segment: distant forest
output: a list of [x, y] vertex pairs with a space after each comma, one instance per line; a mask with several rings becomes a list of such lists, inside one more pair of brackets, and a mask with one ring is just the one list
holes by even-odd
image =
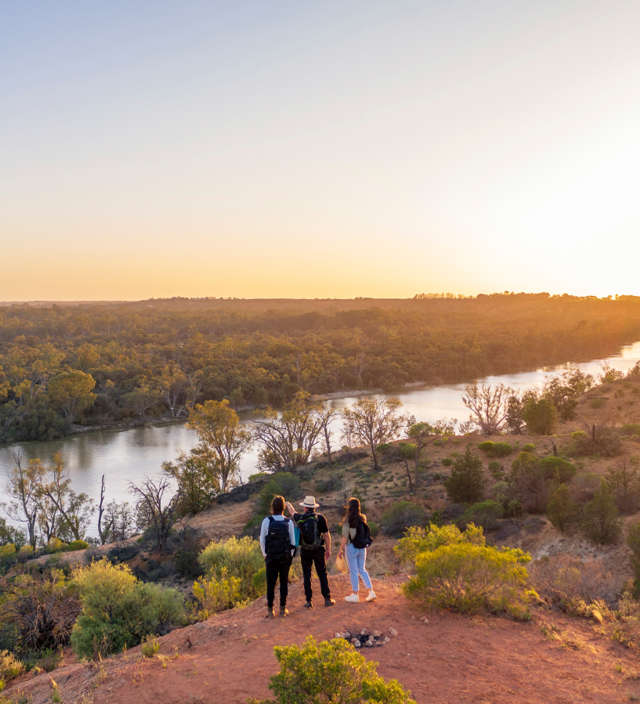
[[512, 372], [569, 360], [576, 361], [614, 353], [620, 345], [640, 339], [640, 297], [605, 299], [539, 294], [496, 294], [465, 298], [418, 296], [408, 300], [303, 300], [173, 299], [123, 303], [15, 304], [0, 307], [0, 442], [60, 437], [77, 425], [129, 424], [143, 419], [185, 416], [188, 405], [208, 399], [228, 398], [235, 408], [269, 405], [279, 407], [301, 389], [315, 394], [377, 387], [395, 391], [408, 382], [440, 383], [466, 381], [489, 374]]

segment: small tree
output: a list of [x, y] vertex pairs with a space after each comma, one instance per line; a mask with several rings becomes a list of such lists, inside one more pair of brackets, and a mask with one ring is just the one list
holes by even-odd
[[378, 446], [391, 441], [397, 437], [403, 425], [405, 420], [399, 413], [400, 401], [396, 399], [373, 399], [363, 398], [358, 400], [354, 406], [344, 410], [345, 428], [344, 432], [347, 439], [353, 439], [370, 449], [374, 470], [380, 470], [380, 465], [377, 450]]
[[234, 409], [230, 408], [228, 399], [220, 401], [209, 400], [190, 409], [188, 425], [197, 431], [200, 441], [200, 445], [196, 450], [197, 462], [207, 462], [210, 467], [208, 472], [216, 477], [220, 492], [224, 493], [235, 479], [238, 473], [240, 459], [251, 443], [251, 434], [249, 430], [241, 425], [238, 415]]
[[410, 424], [407, 434], [416, 449], [414, 456], [415, 478], [417, 483], [418, 472], [423, 452], [425, 448], [436, 443], [447, 439], [454, 436], [456, 420], [439, 420], [432, 424], [425, 422], [419, 422]]
[[513, 390], [503, 384], [493, 385], [473, 383], [467, 385], [462, 399], [463, 403], [471, 412], [471, 420], [476, 423], [484, 434], [489, 435], [498, 433], [503, 427], [507, 419], [508, 399], [513, 394]]
[[35, 551], [38, 538], [37, 530], [41, 491], [46, 470], [39, 460], [32, 460], [26, 463], [22, 454], [15, 451], [12, 455], [13, 465], [9, 479], [8, 492], [10, 499], [7, 509], [9, 515], [12, 519], [25, 524], [29, 543]]
[[55, 406], [59, 407], [65, 417], [72, 423], [82, 413], [93, 405], [96, 395], [92, 393], [96, 383], [94, 378], [89, 374], [79, 370], [68, 370], [56, 375], [49, 380], [47, 390], [49, 398]]
[[265, 413], [266, 420], [256, 422], [254, 435], [261, 447], [259, 454], [260, 463], [263, 468], [272, 471], [294, 468], [309, 461], [312, 452], [319, 442], [324, 425], [324, 421], [318, 405], [311, 402], [309, 394], [305, 392], [298, 392], [280, 415], [270, 407]]
[[523, 417], [530, 432], [538, 434], [547, 435], [552, 433], [557, 421], [557, 411], [552, 399], [543, 396], [539, 398], [532, 395], [525, 402], [523, 408]]
[[626, 542], [632, 553], [631, 561], [634, 572], [634, 591], [636, 599], [640, 593], [640, 522], [636, 522], [630, 526], [627, 536]]
[[611, 491], [605, 480], [602, 481], [592, 500], [584, 506], [582, 522], [585, 534], [594, 542], [604, 544], [614, 543], [619, 539], [621, 528], [617, 508]]
[[464, 455], [456, 458], [450, 477], [445, 480], [445, 487], [450, 500], [454, 502], [471, 503], [475, 503], [481, 500], [484, 495], [484, 480], [482, 464], [481, 460], [471, 452], [471, 448], [468, 446]]
[[554, 491], [549, 500], [547, 508], [547, 514], [553, 525], [557, 527], [560, 531], [565, 532], [576, 523], [578, 516], [578, 506], [571, 495], [568, 485], [563, 483]]
[[136, 522], [139, 529], [144, 530], [150, 529], [158, 549], [164, 551], [169, 534], [175, 518], [174, 503], [166, 496], [169, 488], [169, 483], [167, 479], [161, 479], [157, 481], [148, 478], [140, 485], [130, 484], [130, 491], [136, 499]]

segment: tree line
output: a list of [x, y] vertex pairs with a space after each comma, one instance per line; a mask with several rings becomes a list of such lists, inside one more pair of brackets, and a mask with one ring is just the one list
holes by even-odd
[[229, 399], [231, 407], [282, 407], [300, 391], [316, 394], [367, 388], [397, 389], [410, 381], [431, 384], [453, 382], [611, 353], [621, 344], [635, 340], [640, 335], [640, 298], [597, 299], [543, 294], [499, 294], [460, 299], [417, 297], [411, 300], [293, 301], [194, 300], [176, 299], [121, 303], [50, 305], [13, 305], [0, 308], [0, 442], [47, 439], [64, 436], [76, 425], [128, 424], [153, 418], [186, 418], [190, 407], [203, 401]]

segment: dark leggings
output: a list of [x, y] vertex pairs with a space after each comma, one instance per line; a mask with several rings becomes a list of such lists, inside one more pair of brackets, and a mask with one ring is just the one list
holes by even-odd
[[320, 583], [321, 593], [325, 599], [329, 599], [330, 595], [325, 558], [325, 548], [322, 546], [318, 548], [310, 549], [301, 548], [300, 552], [305, 594], [307, 602], [311, 602], [312, 597], [311, 578], [312, 566], [315, 565], [316, 570]]
[[269, 558], [265, 559], [266, 570], [267, 592], [267, 602], [268, 608], [272, 609], [274, 602], [276, 580], [280, 579], [280, 604], [281, 608], [285, 608], [288, 592], [288, 576], [291, 564], [291, 556], [277, 559]]

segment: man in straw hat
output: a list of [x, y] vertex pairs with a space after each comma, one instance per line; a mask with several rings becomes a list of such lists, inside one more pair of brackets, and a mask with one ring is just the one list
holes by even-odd
[[325, 516], [315, 511], [319, 506], [314, 496], [306, 496], [301, 505], [304, 509], [304, 513], [296, 513], [291, 503], [287, 503], [287, 510], [300, 530], [300, 552], [306, 601], [305, 608], [312, 608], [312, 596], [311, 577], [312, 567], [314, 564], [320, 583], [321, 592], [327, 607], [335, 605], [335, 600], [331, 598], [328, 580], [326, 562], [331, 557], [331, 537]]

